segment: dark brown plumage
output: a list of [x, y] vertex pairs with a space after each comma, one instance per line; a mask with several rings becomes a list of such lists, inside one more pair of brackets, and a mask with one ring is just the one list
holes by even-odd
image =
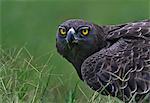
[[[92, 89], [96, 91], [100, 91], [105, 88], [102, 92], [103, 95], [107, 95], [110, 94], [117, 97], [125, 102], [129, 102], [134, 95], [136, 101], [141, 103], [145, 96], [150, 94], [150, 20], [146, 20], [138, 22], [124, 24], [112, 26], [100, 26], [80, 20], [71, 20], [62, 24], [62, 26], [68, 26], [67, 29], [72, 27], [76, 29], [76, 28], [85, 25], [90, 27], [92, 29], [88, 36], [80, 38], [76, 38], [80, 40], [75, 43], [71, 42], [69, 44], [71, 48], [70, 48], [64, 44], [61, 41], [66, 42], [59, 38], [59, 31], [57, 37], [57, 48], [59, 53], [64, 56], [67, 60], [73, 64], [79, 75], [81, 79], [85, 81]], [[74, 58], [70, 56], [77, 54]], [[71, 40], [74, 41], [75, 39]], [[78, 26], [75, 28], [76, 27], [73, 26]], [[78, 33], [75, 34], [78, 35]]]

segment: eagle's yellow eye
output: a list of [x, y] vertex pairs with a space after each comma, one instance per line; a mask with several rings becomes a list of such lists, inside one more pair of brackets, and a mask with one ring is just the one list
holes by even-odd
[[89, 34], [89, 29], [82, 29], [81, 31], [82, 35], [86, 36], [87, 35]]
[[64, 37], [65, 37], [67, 33], [65, 28], [60, 28], [59, 31], [60, 35]]

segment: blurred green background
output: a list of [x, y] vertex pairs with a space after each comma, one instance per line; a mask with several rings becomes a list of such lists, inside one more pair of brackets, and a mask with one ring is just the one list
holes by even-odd
[[[28, 50], [35, 58], [46, 54], [50, 52], [53, 53], [53, 56], [50, 64], [54, 66], [53, 73], [56, 74], [62, 74], [61, 79], [63, 82], [63, 88], [68, 88], [65, 90], [69, 90], [69, 88], [74, 88], [79, 79], [72, 65], [69, 63], [57, 53], [55, 46], [55, 36], [58, 25], [68, 19], [80, 18], [98, 24], [106, 25], [109, 24], [116, 24], [135, 21], [150, 18], [150, 0], [1, 0], [0, 4], [1, 14], [1, 19], [0, 23], [1, 29], [1, 37], [0, 42], [3, 49], [12, 48], [19, 48], [25, 46]], [[61, 81], [53, 75], [51, 81], [53, 86], [56, 86]], [[87, 86], [80, 81], [81, 86], [88, 88]], [[92, 91], [89, 88], [88, 91]], [[55, 94], [58, 95], [58, 93]]]

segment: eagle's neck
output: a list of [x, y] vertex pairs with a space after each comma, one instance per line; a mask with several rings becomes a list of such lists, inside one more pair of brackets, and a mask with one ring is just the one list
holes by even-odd
[[80, 50], [76, 50], [76, 51], [71, 52], [66, 55], [63, 56], [66, 58], [71, 64], [72, 62], [72, 64], [75, 68], [81, 80], [83, 80], [81, 73], [81, 66], [84, 61], [89, 55], [88, 53], [88, 56], [86, 52], [85, 54], [85, 52]]
[[64, 56], [68, 61], [72, 63], [76, 70], [81, 80], [83, 80], [81, 73], [81, 66], [82, 64], [85, 60], [86, 59], [93, 54], [97, 52], [103, 48], [106, 47], [106, 43], [104, 42], [103, 44], [102, 41], [100, 45], [98, 42], [98, 44], [93, 46], [92, 48], [88, 50], [81, 48], [79, 48], [71, 52]]

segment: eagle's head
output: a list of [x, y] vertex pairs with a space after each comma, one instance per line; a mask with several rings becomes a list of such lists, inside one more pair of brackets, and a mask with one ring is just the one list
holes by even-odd
[[[95, 52], [97, 52], [99, 49], [103, 47], [105, 43], [104, 42], [104, 33], [102, 28], [97, 25], [93, 24], [83, 20], [77, 19], [71, 19], [73, 20], [68, 20], [63, 23], [59, 25], [56, 36], [56, 46], [59, 53], [75, 66], [76, 69], [80, 69], [82, 62], [89, 56]], [[77, 71], [79, 74], [78, 70]]]

